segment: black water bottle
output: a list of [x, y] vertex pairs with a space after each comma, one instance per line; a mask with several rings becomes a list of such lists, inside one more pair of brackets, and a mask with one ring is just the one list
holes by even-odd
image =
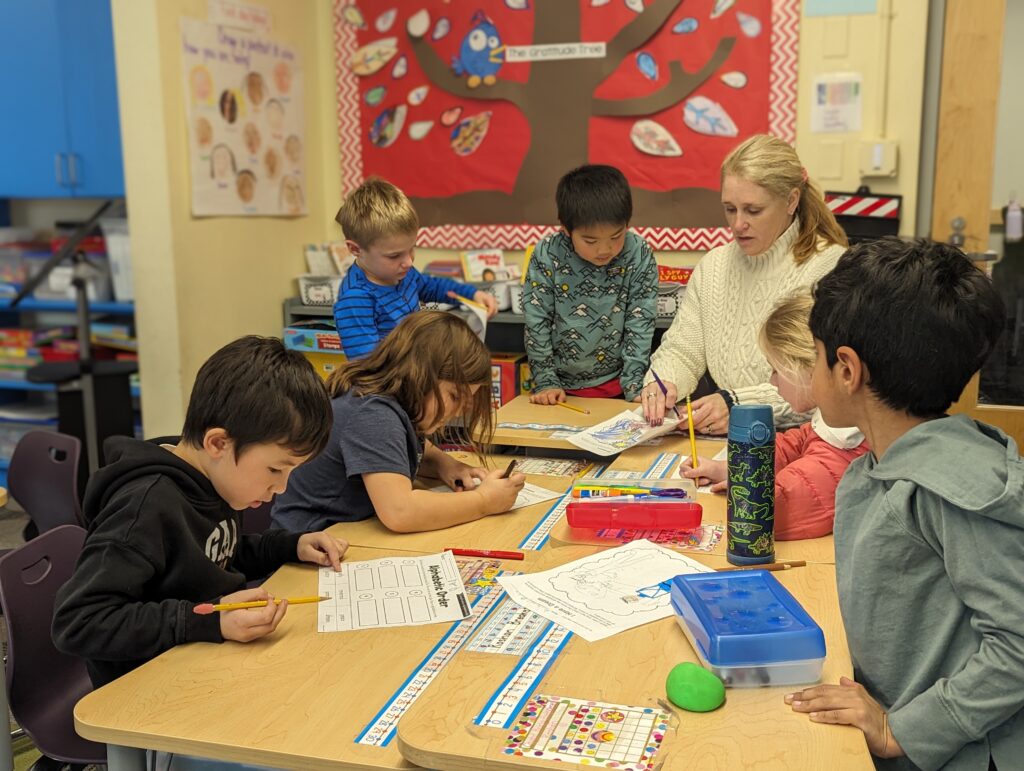
[[727, 528], [727, 560], [737, 565], [756, 565], [774, 561], [775, 435], [772, 408], [768, 405], [735, 405], [730, 411], [727, 450], [728, 459]]

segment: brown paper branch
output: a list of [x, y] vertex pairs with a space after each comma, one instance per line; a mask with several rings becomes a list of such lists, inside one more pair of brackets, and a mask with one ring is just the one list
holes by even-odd
[[508, 101], [522, 109], [522, 84], [499, 80], [492, 86], [483, 85], [474, 89], [469, 88], [465, 78], [455, 75], [449, 66], [444, 63], [423, 36], [419, 38], [409, 35], [412, 50], [421, 68], [429, 80], [437, 87], [456, 96], [469, 99], [482, 100], [500, 99]]
[[614, 100], [604, 99], [593, 100], [592, 115], [596, 116], [617, 117], [649, 115], [666, 109], [686, 98], [726, 61], [735, 43], [735, 37], [721, 39], [713, 55], [697, 73], [687, 73], [678, 61], [669, 62], [670, 80], [664, 87], [654, 93], [631, 99]]
[[644, 44], [655, 35], [680, 4], [682, 0], [656, 0], [616, 33], [606, 46], [606, 57], [602, 64], [603, 77], [606, 78], [612, 74], [627, 55]]

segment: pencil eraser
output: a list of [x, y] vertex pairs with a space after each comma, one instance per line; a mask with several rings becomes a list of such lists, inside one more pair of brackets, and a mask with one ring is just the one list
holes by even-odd
[[212, 603], [203, 603], [194, 606], [194, 613], [201, 615], [208, 615], [214, 613], [214, 607]]

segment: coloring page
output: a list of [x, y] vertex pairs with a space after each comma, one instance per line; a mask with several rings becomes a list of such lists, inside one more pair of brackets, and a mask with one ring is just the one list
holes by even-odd
[[627, 410], [605, 421], [569, 437], [568, 441], [585, 450], [603, 456], [616, 454], [631, 447], [667, 434], [675, 429], [681, 422], [676, 418], [667, 416], [661, 426], [651, 427], [643, 417], [642, 408], [631, 411]]

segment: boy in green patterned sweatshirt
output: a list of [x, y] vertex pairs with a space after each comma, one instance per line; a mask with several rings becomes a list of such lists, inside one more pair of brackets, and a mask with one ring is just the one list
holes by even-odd
[[649, 360], [656, 313], [657, 268], [651, 248], [643, 238], [627, 230], [632, 213], [630, 188], [622, 172], [611, 166], [585, 165], [567, 173], [559, 182], [556, 193], [557, 211], [562, 230], [541, 240], [530, 259], [524, 287], [525, 343], [535, 387], [530, 401], [540, 404], [555, 404], [565, 400], [567, 393], [576, 396], [633, 399], [640, 394]]

